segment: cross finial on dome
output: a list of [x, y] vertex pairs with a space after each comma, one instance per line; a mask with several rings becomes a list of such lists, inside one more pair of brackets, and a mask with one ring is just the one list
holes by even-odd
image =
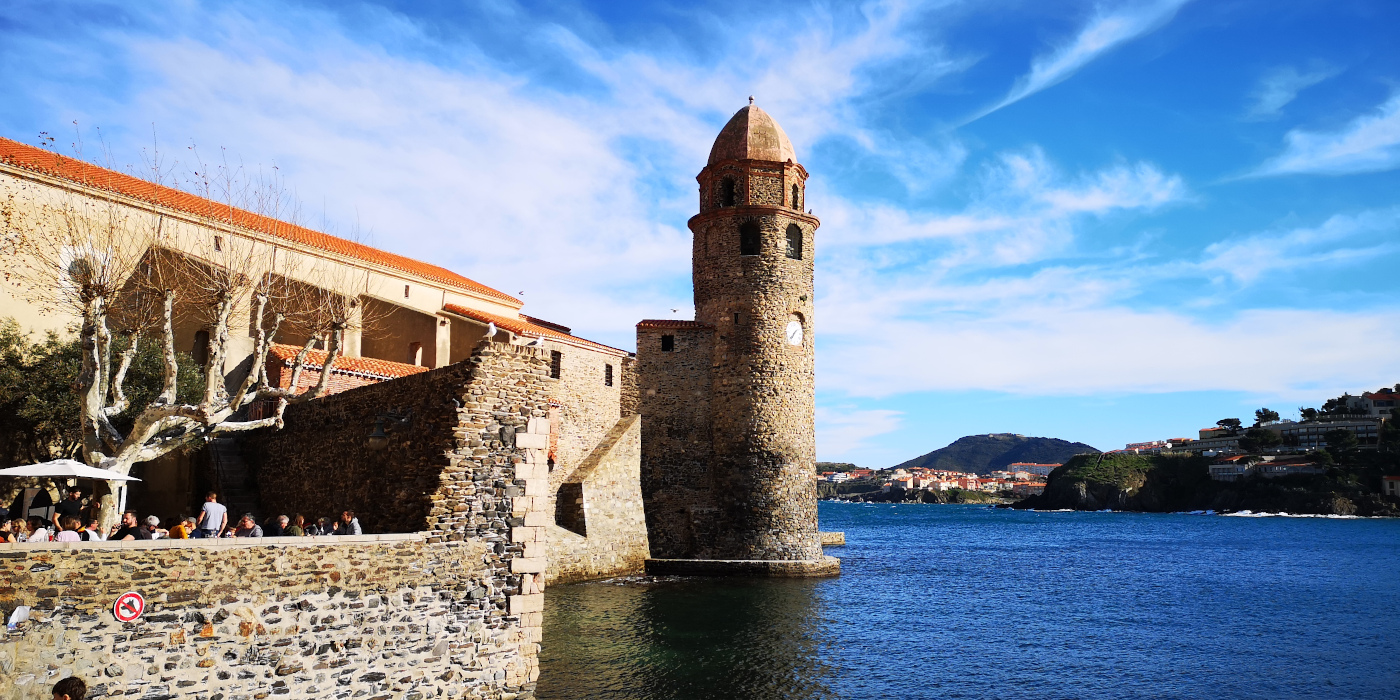
[[754, 104], [754, 98], [752, 95], [748, 97], [749, 103], [750, 105]]

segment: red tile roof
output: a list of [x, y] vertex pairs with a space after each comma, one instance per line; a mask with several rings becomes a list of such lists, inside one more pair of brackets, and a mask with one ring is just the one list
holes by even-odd
[[637, 325], [637, 328], [672, 328], [679, 329], [683, 328], [708, 329], [713, 327], [698, 321], [660, 319], [641, 320]]
[[407, 273], [464, 291], [482, 295], [520, 307], [524, 304], [521, 300], [440, 267], [240, 209], [234, 208], [175, 189], [157, 184], [5, 138], [0, 137], [0, 162], [24, 169], [100, 189], [197, 216], [214, 217], [221, 221], [299, 244]]
[[460, 316], [483, 323], [493, 323], [499, 328], [522, 336], [543, 337], [547, 339], [596, 350], [619, 356], [629, 355], [627, 351], [597, 343], [556, 329], [565, 328], [556, 324], [543, 325], [536, 320], [526, 316], [520, 316], [513, 318], [469, 308], [454, 304], [446, 304], [443, 308], [444, 312]]
[[[426, 367], [371, 358], [341, 356], [336, 359], [332, 369], [333, 373], [355, 374], [380, 379], [393, 379], [428, 371]], [[269, 350], [269, 360], [277, 360], [289, 367], [302, 348], [296, 346], [273, 343]], [[308, 353], [304, 366], [306, 370], [320, 371], [324, 364], [327, 355], [325, 351], [313, 350]]]

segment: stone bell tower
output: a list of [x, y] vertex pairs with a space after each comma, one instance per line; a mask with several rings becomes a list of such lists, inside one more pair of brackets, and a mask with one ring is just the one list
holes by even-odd
[[[804, 212], [806, 173], [779, 124], [751, 101], [723, 127], [699, 176], [699, 213], [688, 222], [693, 234], [694, 321], [644, 321], [638, 325], [638, 375], [643, 426], [643, 487], [654, 558], [809, 564], [814, 575], [830, 574], [836, 560], [823, 557], [818, 533], [815, 480], [813, 302], [814, 233], [821, 222]], [[802, 568], [788, 566], [786, 576]]]

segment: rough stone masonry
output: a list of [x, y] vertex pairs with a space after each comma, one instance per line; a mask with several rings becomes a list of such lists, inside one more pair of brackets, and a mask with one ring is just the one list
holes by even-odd
[[752, 104], [736, 113], [718, 135], [704, 169], [698, 174], [700, 210], [688, 223], [693, 233], [694, 321], [647, 320], [637, 324], [638, 409], [643, 421], [641, 480], [655, 571], [792, 575], [832, 575], [839, 572], [839, 561], [823, 555], [817, 529], [814, 408], [813, 275], [814, 232], [821, 222], [803, 210], [807, 172], [797, 161], [786, 135], [768, 114]]
[[[53, 681], [74, 672], [96, 686], [96, 696], [241, 700], [280, 695], [303, 698], [531, 698], [537, 677], [549, 502], [546, 460], [549, 364], [547, 351], [484, 341], [464, 363], [306, 403], [288, 414], [288, 429], [266, 436], [253, 450], [261, 460], [260, 475], [288, 503], [324, 514], [355, 507], [373, 524], [401, 526], [409, 534], [345, 537], [0, 545], [0, 608], [7, 616], [20, 605], [30, 608], [31, 619], [6, 634], [0, 647], [0, 698], [42, 698]], [[384, 413], [413, 417], [396, 425], [378, 463], [362, 464], [369, 427]], [[130, 624], [117, 623], [110, 606], [124, 591], [139, 591], [149, 602], [145, 616]]]

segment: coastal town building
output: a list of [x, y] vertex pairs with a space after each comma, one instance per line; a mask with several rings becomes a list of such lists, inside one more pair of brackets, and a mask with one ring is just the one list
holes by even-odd
[[1400, 497], [1400, 475], [1390, 475], [1382, 477], [1383, 494], [1387, 496], [1396, 497]]
[[1325, 474], [1327, 467], [1308, 457], [1302, 456], [1289, 457], [1236, 455], [1216, 459], [1209, 466], [1209, 473], [1212, 480], [1232, 482], [1254, 475], [1270, 479], [1288, 476]]
[[1062, 464], [1049, 464], [1025, 462], [1015, 462], [1007, 465], [1007, 469], [1013, 472], [1024, 472], [1031, 475], [1046, 477], [1056, 468], [1062, 466]]

